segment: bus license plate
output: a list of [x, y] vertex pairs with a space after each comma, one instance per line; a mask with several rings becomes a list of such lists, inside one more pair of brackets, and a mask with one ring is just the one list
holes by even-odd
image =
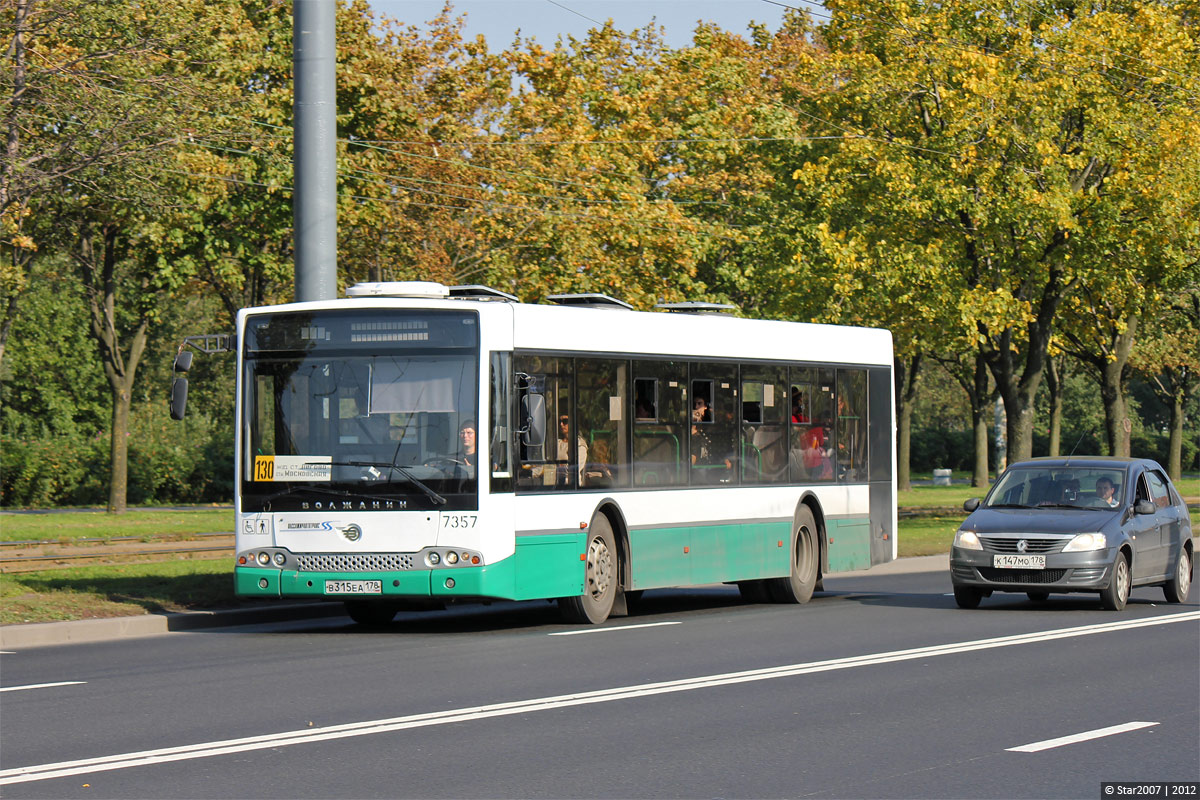
[[996, 554], [993, 558], [993, 567], [998, 568], [1021, 569], [1045, 569], [1045, 555], [1018, 555]]
[[325, 594], [382, 594], [382, 580], [325, 580]]

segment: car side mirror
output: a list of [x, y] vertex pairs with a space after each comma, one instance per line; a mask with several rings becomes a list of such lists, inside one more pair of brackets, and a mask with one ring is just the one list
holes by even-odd
[[1136, 501], [1134, 508], [1135, 513], [1139, 515], [1153, 515], [1156, 511], [1156, 507], [1154, 503], [1145, 499]]
[[968, 498], [963, 504], [963, 509], [969, 513], [975, 511], [980, 506], [981, 502], [979, 498]]

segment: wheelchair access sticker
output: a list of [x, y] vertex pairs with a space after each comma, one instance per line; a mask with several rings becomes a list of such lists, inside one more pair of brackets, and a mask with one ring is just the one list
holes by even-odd
[[332, 467], [332, 456], [279, 456], [255, 456], [253, 481], [260, 482], [268, 482], [331, 481]]

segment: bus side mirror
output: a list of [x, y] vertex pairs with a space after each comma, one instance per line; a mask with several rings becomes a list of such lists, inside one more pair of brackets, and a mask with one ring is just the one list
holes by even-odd
[[520, 432], [522, 444], [527, 447], [540, 447], [545, 443], [546, 433], [546, 408], [544, 394], [529, 392], [523, 395], [521, 399], [521, 410], [523, 421], [523, 426]]
[[176, 377], [172, 383], [171, 389], [170, 408], [170, 417], [175, 420], [180, 420], [184, 419], [186, 407], [188, 390], [188, 382], [186, 377]]
[[177, 355], [174, 361], [173, 368], [176, 373], [185, 373], [191, 369], [193, 358], [193, 352], [189, 350], [181, 350]]

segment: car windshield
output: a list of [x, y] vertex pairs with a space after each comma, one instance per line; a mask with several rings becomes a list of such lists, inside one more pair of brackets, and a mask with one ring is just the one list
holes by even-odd
[[1027, 466], [1012, 468], [1004, 474], [989, 494], [985, 506], [995, 508], [1084, 508], [1111, 509], [1120, 507], [1124, 503], [1126, 472], [1120, 469], [1097, 467]]

